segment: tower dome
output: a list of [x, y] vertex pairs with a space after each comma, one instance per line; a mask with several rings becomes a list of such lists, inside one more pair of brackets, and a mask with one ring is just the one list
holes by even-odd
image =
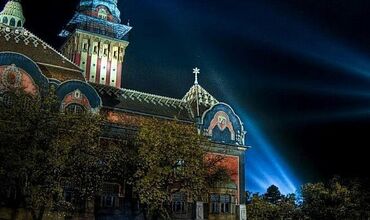
[[0, 13], [0, 23], [4, 24], [8, 26], [15, 27], [23, 27], [25, 20], [23, 13], [22, 5], [21, 4], [21, 0], [9, 0], [6, 4], [4, 8]]
[[109, 11], [108, 14], [110, 14], [112, 17], [111, 21], [112, 21], [116, 23], [120, 23], [121, 21], [120, 16], [120, 12], [117, 6], [118, 2], [118, 0], [81, 0], [78, 9], [78, 11], [82, 12], [86, 12], [90, 15], [93, 15], [94, 17], [94, 11], [98, 11], [101, 7], [103, 7]]

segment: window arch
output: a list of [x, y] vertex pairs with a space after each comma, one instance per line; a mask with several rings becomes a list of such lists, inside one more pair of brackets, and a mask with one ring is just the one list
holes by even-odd
[[106, 20], [108, 16], [108, 14], [107, 10], [103, 8], [99, 8], [98, 11], [98, 17], [102, 19], [105, 19]]
[[22, 26], [22, 22], [19, 20], [17, 23], [17, 27], [21, 27]]
[[15, 24], [16, 22], [14, 18], [11, 18], [10, 21], [9, 25], [15, 27]]
[[30, 94], [27, 94], [19, 96], [17, 95], [13, 92], [9, 91], [6, 91], [1, 94], [0, 95], [0, 107], [1, 105], [8, 108], [14, 107], [12, 106], [15, 105], [15, 104], [19, 106], [20, 105], [22, 109], [26, 110], [31, 108], [35, 103], [35, 101], [37, 101], [36, 97], [34, 97]]
[[14, 102], [14, 98], [11, 93], [7, 92], [3, 92], [5, 93], [0, 94], [0, 100], [2, 104], [6, 107], [8, 107], [12, 106], [13, 102]]
[[86, 108], [80, 104], [74, 103], [70, 104], [65, 107], [65, 112], [68, 113], [77, 114], [81, 114], [85, 112], [86, 110]]
[[8, 24], [8, 18], [7, 17], [3, 17], [2, 21], [3, 22], [1, 23]]

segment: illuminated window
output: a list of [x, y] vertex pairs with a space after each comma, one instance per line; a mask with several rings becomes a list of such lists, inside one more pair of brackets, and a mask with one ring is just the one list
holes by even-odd
[[85, 107], [79, 104], [73, 103], [74, 104], [70, 104], [66, 106], [65, 111], [67, 113], [77, 114], [81, 114], [86, 111]]

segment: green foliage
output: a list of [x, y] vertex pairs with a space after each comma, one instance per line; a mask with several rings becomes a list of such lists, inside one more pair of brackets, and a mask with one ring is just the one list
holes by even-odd
[[[11, 101], [8, 105], [0, 104], [0, 172], [1, 204], [15, 208], [23, 207], [30, 211], [34, 219], [42, 219], [45, 210], [61, 209], [65, 211], [76, 211], [77, 205], [90, 198], [100, 189], [106, 173], [110, 171], [110, 165], [109, 146], [103, 149], [98, 146], [99, 140], [101, 119], [96, 115], [87, 112], [79, 115], [61, 113], [59, 107], [59, 102], [53, 91], [42, 96], [32, 96], [20, 90], [10, 91]], [[72, 190], [74, 199], [70, 203], [63, 201], [63, 190], [66, 186]]]
[[261, 195], [257, 194], [253, 194], [249, 200], [249, 202], [247, 206], [248, 219], [256, 220], [261, 219], [273, 219], [274, 213], [275, 212], [277, 207], [274, 205], [266, 201]]
[[364, 210], [365, 202], [365, 197], [369, 195], [367, 190], [361, 190], [361, 185], [357, 182], [351, 182], [350, 184], [346, 184], [338, 178], [333, 178], [328, 184], [320, 183], [316, 183], [314, 184], [310, 183], [303, 185], [301, 189], [302, 201], [302, 210], [303, 214], [311, 219], [360, 219], [364, 216], [370, 214]]
[[254, 220], [265, 219], [271, 220], [280, 219], [289, 219], [294, 218], [297, 214], [298, 209], [297, 208], [295, 196], [294, 194], [290, 194], [285, 196], [281, 194], [277, 186], [272, 185], [268, 188], [266, 193], [264, 195], [254, 194], [250, 197], [247, 206], [248, 219], [256, 219]]
[[198, 133], [194, 126], [178, 122], [163, 120], [151, 119], [143, 121], [141, 125], [137, 140], [138, 156], [141, 160], [135, 161], [138, 165], [135, 175], [134, 189], [137, 193], [141, 203], [147, 207], [150, 214], [162, 216], [161, 218], [170, 219], [169, 212], [171, 196], [174, 192], [184, 192], [190, 200], [195, 201], [205, 194], [208, 185], [207, 178], [212, 176], [212, 181], [219, 181], [217, 177], [225, 173], [215, 168], [215, 172], [209, 174], [209, 169], [212, 165], [204, 160], [206, 153], [206, 142]]
[[268, 187], [267, 191], [264, 196], [267, 201], [273, 204], [276, 204], [281, 201], [282, 197], [281, 193], [280, 192], [278, 187], [274, 185], [270, 185], [272, 186]]
[[309, 183], [302, 186], [300, 193], [299, 204], [294, 194], [290, 194], [285, 196], [281, 194], [276, 186], [270, 186], [265, 195], [254, 194], [250, 197], [247, 206], [248, 219], [302, 219], [319, 220], [323, 219], [328, 220], [347, 220], [368, 219], [370, 216], [370, 203], [369, 190], [364, 187], [359, 181], [351, 181], [347, 183], [339, 178], [334, 178], [326, 184], [321, 182], [317, 183]]

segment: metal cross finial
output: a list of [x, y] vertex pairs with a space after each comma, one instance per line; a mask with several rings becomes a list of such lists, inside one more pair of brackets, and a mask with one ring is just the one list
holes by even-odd
[[193, 73], [195, 74], [195, 79], [194, 84], [196, 84], [197, 86], [198, 82], [198, 74], [200, 74], [200, 69], [196, 67], [196, 68], [193, 69]]

